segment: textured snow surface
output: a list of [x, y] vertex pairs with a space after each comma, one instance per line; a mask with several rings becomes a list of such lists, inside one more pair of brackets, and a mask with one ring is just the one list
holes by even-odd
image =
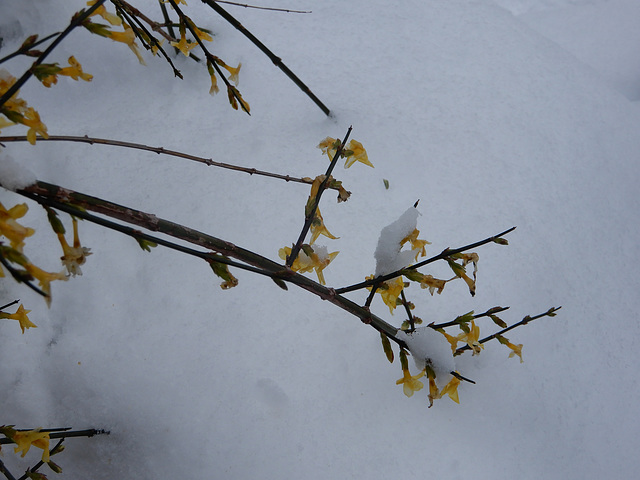
[[[471, 310], [482, 312], [498, 304], [512, 308], [500, 316], [509, 323], [562, 304], [558, 317], [541, 319], [507, 334], [511, 342], [524, 344], [524, 363], [508, 358], [509, 349], [491, 341], [479, 356], [456, 356], [456, 370], [477, 383], [459, 385], [461, 405], [442, 398], [429, 410], [426, 388], [407, 399], [395, 382], [401, 375], [400, 364], [386, 361], [377, 332], [332, 305], [291, 286], [286, 293], [268, 279], [233, 270], [241, 284], [224, 292], [205, 263], [157, 247], [147, 254], [131, 239], [80, 221], [81, 243], [92, 250], [81, 277], [54, 284], [51, 309], [35, 294], [5, 278], [0, 291], [7, 302], [20, 298], [38, 327], [22, 334], [14, 322], [0, 323], [0, 422], [24, 427], [67, 426], [108, 428], [112, 435], [70, 440], [58, 460], [66, 479], [164, 478], [287, 479], [367, 478], [472, 478], [565, 479], [634, 478], [640, 468], [636, 439], [640, 424], [634, 401], [638, 394], [640, 283], [633, 260], [639, 245], [640, 111], [600, 69], [632, 79], [640, 73], [626, 53], [637, 37], [637, 25], [617, 0], [530, 0], [286, 1], [265, 0], [262, 5], [314, 11], [305, 15], [225, 7], [284, 61], [334, 111], [329, 119], [242, 35], [194, 0], [188, 8], [198, 23], [215, 31], [214, 53], [233, 66], [242, 61], [239, 89], [251, 106], [251, 117], [229, 108], [224, 92], [211, 98], [206, 68], [179, 56], [174, 61], [186, 79], [179, 81], [159, 58], [148, 58], [144, 68], [126, 46], [79, 31], [69, 36], [49, 59], [64, 65], [72, 54], [94, 78], [90, 84], [62, 78], [51, 90], [30, 82], [19, 93], [39, 112], [51, 135], [85, 135], [137, 142], [293, 176], [316, 176], [325, 172], [327, 160], [315, 146], [326, 137], [342, 138], [350, 125], [376, 169], [355, 166], [335, 174], [353, 194], [346, 204], [324, 195], [320, 209], [328, 229], [338, 237], [328, 248], [341, 253], [324, 272], [329, 287], [357, 284], [373, 272], [372, 258], [381, 230], [420, 198], [421, 237], [433, 242], [427, 254], [472, 243], [517, 225], [506, 247], [490, 244], [480, 249], [477, 296], [471, 298], [463, 282], [453, 282], [435, 297], [412, 285], [406, 292], [424, 323], [449, 321]], [[278, 249], [295, 242], [303, 223], [309, 186], [218, 169], [152, 153], [97, 145], [6, 142], [5, 152], [41, 179], [177, 221], [278, 260]], [[60, 32], [86, 0], [0, 1], [0, 29], [6, 33], [0, 57], [16, 49], [28, 34]], [[59, 271], [61, 254], [41, 208], [33, 203], [21, 223], [36, 228], [24, 252], [48, 271]], [[583, 15], [573, 38], [554, 38], [570, 8], [596, 9], [603, 15]], [[616, 41], [589, 44], [590, 57], [582, 57], [585, 35], [605, 29]], [[398, 326], [402, 320], [376, 298], [371, 310]], [[33, 61], [19, 58], [2, 65], [18, 77]], [[1, 191], [0, 202], [8, 207], [26, 200], [13, 192]], [[2, 461], [19, 474], [11, 448], [3, 448]], [[452, 273], [445, 264], [424, 270], [441, 279]], [[157, 9], [155, 0], [135, 2], [143, 10]], [[489, 319], [482, 319], [481, 334], [494, 332]], [[348, 295], [362, 305], [368, 291]], [[34, 464], [40, 455], [34, 448], [27, 456]], [[14, 126], [2, 135], [25, 134]]]

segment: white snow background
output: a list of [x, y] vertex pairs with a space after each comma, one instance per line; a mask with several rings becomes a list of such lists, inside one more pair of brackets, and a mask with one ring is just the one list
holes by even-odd
[[[480, 312], [497, 305], [512, 306], [502, 317], [509, 323], [562, 304], [558, 317], [542, 319], [509, 333], [510, 341], [524, 344], [522, 365], [498, 342], [489, 342], [479, 357], [457, 357], [458, 371], [478, 383], [460, 385], [460, 406], [445, 397], [428, 410], [426, 389], [407, 399], [395, 381], [402, 376], [399, 365], [386, 362], [377, 332], [342, 311], [293, 286], [286, 293], [268, 279], [237, 271], [240, 286], [223, 292], [207, 264], [160, 248], [144, 253], [133, 240], [82, 221], [80, 228], [82, 243], [93, 251], [80, 277], [53, 284], [53, 306], [6, 278], [2, 283], [2, 299], [21, 298], [37, 327], [21, 335], [14, 321], [0, 323], [0, 424], [107, 428], [111, 435], [66, 441], [67, 450], [56, 459], [68, 479], [161, 478], [289, 479], [478, 478], [633, 478], [640, 465], [637, 453], [638, 335], [638, 169], [640, 134], [638, 41], [640, 34], [637, 0], [355, 1], [260, 1], [261, 5], [310, 10], [313, 14], [290, 14], [225, 7], [279, 56], [336, 114], [330, 120], [241, 34], [195, 0], [189, 0], [188, 13], [215, 32], [213, 51], [231, 65], [242, 62], [239, 89], [252, 108], [252, 116], [230, 109], [224, 92], [210, 98], [207, 70], [179, 56], [175, 62], [186, 78], [180, 82], [161, 59], [149, 57], [144, 68], [127, 47], [77, 30], [48, 59], [62, 63], [72, 54], [94, 78], [90, 84], [62, 78], [50, 91], [32, 80], [20, 92], [40, 113], [51, 134], [89, 135], [143, 143], [280, 173], [313, 177], [324, 172], [328, 161], [315, 146], [327, 136], [342, 138], [351, 124], [353, 138], [363, 143], [375, 170], [360, 164], [334, 173], [354, 195], [340, 206], [329, 193], [320, 204], [326, 225], [340, 240], [325, 240], [329, 250], [341, 252], [325, 272], [328, 285], [336, 287], [358, 282], [375, 270], [373, 254], [380, 231], [420, 198], [418, 226], [431, 254], [488, 237], [515, 225], [508, 248], [491, 244], [479, 249], [478, 295], [471, 299], [463, 282], [450, 283], [439, 297], [412, 286], [406, 291], [424, 321], [444, 322], [470, 310]], [[202, 230], [277, 260], [278, 249], [295, 241], [301, 229], [309, 187], [217, 169], [178, 159], [110, 147], [40, 142], [6, 144], [6, 152], [43, 180], [118, 202]], [[0, 27], [7, 34], [0, 55], [12, 52], [28, 34], [60, 31], [85, 1], [0, 0]], [[32, 205], [23, 223], [38, 229], [24, 252], [41, 267], [59, 271], [57, 243], [39, 206]], [[398, 325], [404, 319], [399, 310], [392, 318], [378, 297], [373, 310]], [[3, 65], [17, 77], [30, 62], [22, 58]], [[23, 202], [22, 197], [4, 190], [0, 195], [5, 206]], [[9, 445], [1, 458], [11, 468], [19, 468]], [[479, 321], [482, 334], [494, 331], [489, 321]], [[2, 131], [3, 135], [23, 134], [19, 126]], [[41, 453], [34, 448], [27, 456], [35, 464]], [[366, 291], [349, 296], [363, 303]], [[153, 0], [135, 3], [155, 8]]]

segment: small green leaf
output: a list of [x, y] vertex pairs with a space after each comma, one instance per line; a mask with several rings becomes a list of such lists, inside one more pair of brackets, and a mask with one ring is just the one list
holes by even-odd
[[500, 237], [498, 238], [493, 238], [492, 241], [497, 244], [502, 245], [508, 245], [508, 243], [507, 239]]
[[408, 362], [406, 352], [406, 350], [402, 348], [400, 350], [400, 355], [401, 367], [403, 371], [408, 370]]
[[385, 187], [385, 189], [389, 190], [389, 181], [387, 179], [383, 179], [383, 183]]
[[48, 461], [50, 462], [46, 462], [50, 469], [55, 473], [60, 474], [58, 473], [62, 473], [62, 468], [58, 465], [52, 461]]
[[146, 251], [150, 253], [151, 249], [157, 247], [157, 243], [147, 240], [140, 238], [136, 238], [136, 240], [141, 248]]
[[285, 282], [281, 279], [273, 277], [271, 277], [274, 282], [281, 288], [286, 291], [288, 290], [288, 288]]
[[502, 328], [507, 328], [507, 324], [501, 319], [498, 316], [494, 315], [489, 315], [489, 316], [494, 322], [496, 324]]
[[385, 333], [384, 332], [380, 332], [381, 339], [383, 347], [383, 349], [390, 363], [393, 363], [394, 359], [394, 353], [391, 347], [391, 345], [389, 339]]
[[47, 217], [50, 224], [55, 234], [61, 234], [65, 235], [66, 231], [61, 221], [58, 216], [57, 212], [52, 209], [48, 207], [44, 207], [47, 213]]
[[424, 278], [424, 274], [423, 274], [419, 272], [414, 269], [406, 269], [402, 271], [402, 275], [406, 277], [408, 279], [415, 282], [422, 282]]

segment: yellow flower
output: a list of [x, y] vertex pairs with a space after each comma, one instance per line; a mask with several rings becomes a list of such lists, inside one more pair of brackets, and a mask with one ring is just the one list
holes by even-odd
[[[376, 291], [381, 297], [383, 301], [389, 308], [391, 314], [392, 314], [397, 305], [397, 300], [401, 293], [404, 287], [404, 283], [401, 276], [396, 278], [382, 283]], [[372, 275], [365, 278], [367, 280], [373, 279]], [[373, 287], [366, 287], [370, 290]]]
[[321, 149], [322, 153], [327, 155], [331, 161], [336, 153], [340, 145], [340, 141], [331, 137], [327, 137], [316, 147]]
[[235, 84], [238, 85], [239, 81], [239, 77], [238, 76], [242, 65], [240, 62], [237, 67], [233, 68], [225, 64], [221, 65], [230, 73], [229, 80]]
[[179, 42], [170, 42], [170, 45], [176, 48], [181, 51], [187, 58], [190, 54], [190, 50], [197, 46], [199, 44], [196, 42], [189, 42], [186, 38], [186, 33], [184, 29], [181, 29], [181, 38]]
[[[118, 26], [122, 24], [122, 21], [120, 17], [107, 11], [103, 4], [93, 12], [91, 16], [98, 15], [107, 20], [110, 24]], [[87, 2], [87, 6], [93, 6], [97, 0], [90, 0]]]
[[19, 224], [16, 220], [24, 216], [28, 210], [28, 206], [25, 204], [20, 204], [15, 206], [8, 210], [0, 203], [0, 234], [3, 235], [10, 240], [11, 247], [21, 252], [24, 245], [24, 239], [34, 234], [35, 230], [31, 228], [25, 227]]
[[106, 31], [106, 35], [111, 39], [118, 42], [127, 44], [127, 45], [132, 51], [138, 59], [140, 64], [145, 65], [144, 59], [142, 57], [135, 42], [135, 34], [133, 30], [130, 26], [123, 22], [124, 32], [116, 32], [109, 30]]
[[403, 393], [408, 397], [412, 397], [413, 393], [422, 389], [424, 385], [419, 379], [425, 375], [425, 370], [422, 370], [419, 374], [415, 376], [411, 376], [409, 370], [403, 368], [403, 378], [396, 381], [397, 385], [403, 384]]
[[517, 355], [520, 359], [520, 363], [523, 363], [522, 352], [523, 344], [521, 344], [515, 345], [509, 342], [508, 341], [507, 346], [513, 351], [509, 353], [509, 358], [511, 358]]
[[440, 396], [445, 396], [443, 395], [448, 394], [451, 399], [455, 402], [459, 404], [459, 399], [457, 389], [461, 381], [457, 377], [453, 376], [452, 378], [443, 388], [440, 393]]
[[309, 243], [313, 244], [321, 234], [331, 239], [336, 239], [340, 238], [331, 234], [328, 230], [324, 224], [319, 208], [317, 208], [314, 218], [311, 224], [310, 228], [312, 235], [311, 239]]
[[18, 431], [12, 436], [11, 440], [17, 444], [14, 450], [15, 453], [22, 452], [21, 457], [24, 457], [32, 445], [43, 450], [42, 461], [47, 463], [50, 459], [49, 452], [49, 432], [40, 432], [38, 428], [37, 430], [23, 431]]
[[36, 142], [36, 135], [38, 134], [44, 138], [48, 138], [47, 128], [45, 124], [42, 123], [38, 112], [33, 109], [34, 108], [29, 107], [23, 117], [22, 123], [30, 128], [27, 133], [27, 139], [33, 146]]
[[429, 242], [418, 238], [419, 233], [420, 233], [418, 229], [414, 229], [413, 232], [403, 239], [399, 244], [403, 245], [408, 241], [410, 242], [412, 249], [416, 251], [415, 261], [419, 256], [426, 256], [426, 250], [425, 246], [431, 243]]
[[366, 151], [361, 143], [355, 140], [351, 140], [347, 146], [346, 150], [352, 152], [351, 154], [347, 156], [345, 163], [344, 168], [348, 168], [356, 162], [360, 162], [364, 164], [369, 166], [374, 167], [370, 162], [367, 155]]
[[83, 274], [79, 266], [82, 265], [86, 262], [86, 257], [92, 254], [89, 248], [83, 247], [81, 246], [78, 234], [78, 222], [76, 218], [73, 218], [73, 246], [69, 246], [63, 234], [61, 233], [57, 233], [58, 238], [64, 254], [61, 258], [62, 263], [66, 268], [68, 273], [73, 276]]
[[461, 334], [460, 336], [462, 340], [466, 341], [467, 345], [472, 349], [474, 355], [479, 354], [484, 347], [479, 341], [480, 330], [478, 326], [477, 327], [472, 319], [470, 327], [470, 332]]
[[23, 305], [21, 303], [16, 312], [12, 314], [8, 314], [0, 311], [0, 318], [5, 319], [10, 319], [18, 321], [23, 334], [25, 333], [25, 329], [32, 328], [37, 328], [37, 326], [31, 322], [27, 315], [31, 310], [25, 310]]
[[[190, 22], [193, 29], [196, 35], [200, 40], [207, 41], [211, 42], [213, 39], [209, 34], [201, 30], [192, 22]], [[239, 66], [238, 69], [239, 71]]]
[[447, 281], [446, 280], [438, 279], [429, 274], [423, 276], [420, 282], [420, 285], [422, 289], [428, 288], [431, 295], [433, 295], [434, 291], [441, 294]]
[[29, 263], [25, 265], [25, 268], [30, 275], [36, 279], [37, 279], [42, 290], [46, 295], [47, 306], [50, 306], [51, 298], [51, 291], [50, 282], [57, 280], [61, 280], [66, 281], [67, 279], [63, 272], [57, 273], [51, 273], [47, 272], [32, 264]]
[[[323, 271], [333, 260], [337, 256], [339, 252], [328, 253], [327, 248], [323, 246], [308, 246], [301, 249], [292, 266], [291, 269], [298, 272], [303, 273], [309, 272], [315, 270], [320, 284], [325, 285], [325, 281]], [[279, 257], [284, 260], [291, 254], [291, 247], [284, 247], [279, 250]], [[310, 251], [311, 255], [309, 256], [306, 251]]]
[[433, 405], [433, 401], [442, 397], [439, 391], [435, 381], [435, 377], [433, 377], [430, 375], [428, 376], [429, 384], [429, 393], [428, 398], [430, 403], [429, 408]]
[[455, 353], [457, 349], [457, 343], [461, 341], [462, 341], [461, 335], [455, 336], [450, 335], [442, 329], [437, 330], [437, 331], [443, 334], [447, 340], [451, 345], [452, 353], [456, 354]]
[[82, 71], [82, 67], [80, 63], [76, 60], [74, 56], [70, 56], [68, 60], [70, 66], [61, 69], [58, 73], [58, 75], [63, 75], [68, 76], [76, 80], [80, 78], [88, 82], [92, 80], [93, 76]]

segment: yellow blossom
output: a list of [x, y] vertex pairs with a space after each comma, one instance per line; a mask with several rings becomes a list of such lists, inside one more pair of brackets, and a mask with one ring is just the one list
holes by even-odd
[[83, 72], [81, 64], [76, 60], [74, 56], [70, 56], [68, 60], [70, 66], [61, 69], [57, 74], [71, 77], [75, 80], [81, 79], [87, 81], [92, 81], [93, 76], [84, 72]]
[[47, 305], [50, 305], [51, 299], [51, 282], [57, 280], [62, 280], [66, 282], [67, 278], [63, 272], [55, 273], [49, 273], [30, 263], [25, 265], [25, 268], [30, 275], [36, 279], [37, 279], [42, 290], [46, 295]]
[[418, 256], [426, 256], [426, 245], [430, 244], [430, 242], [418, 238], [419, 233], [420, 233], [418, 229], [414, 229], [411, 234], [410, 234], [401, 241], [400, 244], [403, 245], [408, 241], [411, 243], [412, 250], [416, 251], [416, 255], [415, 260], [417, 260]]
[[455, 402], [459, 404], [459, 399], [457, 389], [461, 382], [459, 378], [453, 376], [452, 378], [443, 388], [440, 393], [441, 397], [448, 394], [451, 399]]
[[331, 239], [336, 239], [340, 238], [331, 234], [328, 230], [324, 224], [319, 208], [317, 208], [315, 214], [314, 218], [311, 224], [310, 228], [312, 235], [311, 239], [309, 243], [313, 244], [321, 234]]
[[348, 168], [356, 162], [360, 162], [364, 164], [369, 166], [374, 167], [370, 162], [367, 155], [366, 151], [361, 143], [355, 140], [351, 140], [347, 146], [346, 150], [352, 152], [351, 154], [347, 156], [345, 163], [344, 168]]
[[43, 450], [42, 461], [47, 463], [50, 459], [49, 452], [49, 432], [42, 432], [38, 429], [35, 430], [25, 431], [18, 431], [12, 436], [11, 440], [17, 444], [14, 450], [15, 453], [22, 452], [21, 457], [24, 457], [32, 445]]
[[480, 331], [479, 326], [475, 325], [475, 323], [472, 319], [470, 327], [470, 331], [467, 333], [460, 334], [461, 340], [464, 340], [467, 344], [472, 350], [474, 355], [479, 354], [482, 348], [483, 350], [485, 346], [479, 343], [479, 339]]
[[431, 295], [433, 295], [434, 291], [441, 294], [447, 281], [446, 280], [438, 279], [429, 274], [423, 276], [420, 282], [420, 285], [422, 289], [428, 288]]
[[36, 328], [37, 326], [31, 322], [27, 315], [31, 310], [25, 310], [23, 305], [21, 303], [16, 312], [12, 314], [8, 314], [0, 311], [0, 318], [5, 319], [10, 319], [18, 321], [23, 334], [25, 333], [25, 329], [32, 328]]
[[[383, 301], [389, 308], [391, 314], [392, 314], [397, 305], [397, 300], [401, 293], [404, 287], [404, 283], [401, 276], [396, 278], [382, 283], [376, 291], [381, 297]], [[366, 277], [366, 280], [373, 279], [373, 275]], [[373, 287], [366, 287], [370, 290]]]
[[81, 246], [78, 234], [78, 222], [76, 218], [73, 218], [73, 246], [70, 246], [62, 233], [57, 233], [58, 238], [64, 254], [61, 258], [62, 263], [66, 268], [68, 273], [73, 276], [83, 274], [79, 266], [82, 265], [86, 262], [86, 257], [91, 254], [90, 249]]
[[437, 330], [437, 331], [443, 334], [447, 340], [451, 345], [452, 353], [456, 354], [455, 353], [457, 349], [457, 343], [461, 341], [462, 341], [461, 335], [455, 336], [450, 335], [442, 329]]
[[[325, 281], [323, 271], [333, 260], [337, 256], [339, 252], [328, 253], [327, 247], [322, 246], [308, 247], [301, 249], [291, 267], [292, 270], [302, 273], [308, 272], [315, 270], [320, 284], [325, 285]], [[284, 247], [279, 250], [279, 257], [285, 261], [291, 253], [291, 247]], [[306, 251], [310, 251], [311, 255], [308, 255]]]
[[225, 64], [221, 65], [230, 73], [229, 80], [235, 84], [238, 85], [239, 81], [239, 77], [238, 76], [242, 65], [240, 62], [237, 67], [231, 67]]
[[[208, 33], [201, 30], [192, 22], [190, 22], [193, 30], [198, 38], [203, 41], [209, 41], [209, 42], [213, 41], [213, 39]], [[239, 66], [238, 69], [239, 71]]]
[[[118, 26], [122, 24], [122, 21], [120, 17], [107, 11], [104, 5], [100, 5], [90, 16], [98, 15], [105, 19], [112, 25]], [[98, 0], [90, 0], [87, 2], [87, 6], [93, 6]]]
[[133, 30], [130, 26], [123, 22], [124, 32], [116, 32], [109, 30], [105, 33], [109, 38], [115, 41], [126, 44], [136, 56], [138, 59], [140, 64], [145, 65], [144, 59], [142, 57], [135, 42], [135, 34]]
[[425, 375], [425, 370], [423, 370], [418, 374], [412, 377], [408, 369], [403, 369], [403, 378], [396, 381], [397, 385], [403, 384], [403, 393], [408, 397], [412, 397], [413, 393], [422, 389], [424, 385], [419, 379]]
[[43, 124], [41, 120], [38, 112], [33, 109], [34, 108], [29, 107], [23, 117], [23, 124], [29, 127], [27, 134], [27, 139], [33, 146], [36, 142], [36, 135], [38, 134], [47, 140], [48, 136], [46, 124]]
[[336, 153], [340, 145], [340, 141], [331, 137], [327, 137], [316, 147], [321, 149], [322, 153], [327, 155], [331, 161]]
[[170, 45], [176, 48], [181, 51], [187, 58], [190, 54], [190, 50], [197, 46], [197, 42], [189, 42], [186, 38], [186, 34], [185, 30], [181, 28], [181, 38], [179, 42], [170, 42]]
[[28, 210], [28, 206], [25, 204], [18, 204], [8, 210], [0, 203], [0, 234], [5, 236], [10, 241], [11, 247], [21, 252], [24, 245], [24, 239], [34, 234], [35, 231], [31, 228], [25, 227], [19, 224], [16, 220], [24, 216]]
[[428, 375], [429, 387], [429, 393], [428, 397], [429, 403], [430, 403], [429, 408], [433, 405], [433, 401], [442, 397], [439, 391], [435, 381], [435, 377], [431, 375]]

